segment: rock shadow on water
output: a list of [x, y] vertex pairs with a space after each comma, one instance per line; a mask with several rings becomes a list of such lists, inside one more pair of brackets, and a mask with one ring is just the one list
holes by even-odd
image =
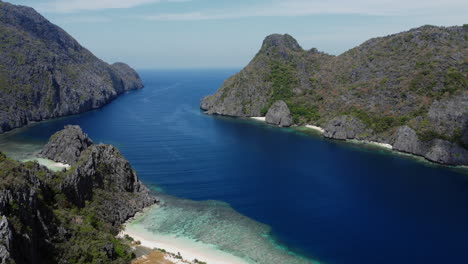
[[231, 254], [244, 260], [248, 263], [269, 264], [273, 263], [292, 264], [307, 264], [320, 263], [294, 253], [276, 241], [271, 234], [271, 227], [255, 221], [237, 212], [226, 203], [217, 201], [195, 201], [177, 198], [163, 194], [157, 194], [162, 201], [162, 205], [150, 209], [130, 223], [133, 227], [144, 230], [149, 235], [153, 234], [155, 237], [159, 235], [174, 236], [180, 238], [192, 240], [196, 242], [211, 245], [216, 249]]

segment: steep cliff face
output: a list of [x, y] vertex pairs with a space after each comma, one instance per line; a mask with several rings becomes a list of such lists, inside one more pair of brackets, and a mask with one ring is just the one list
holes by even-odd
[[[408, 127], [416, 133], [411, 142], [404, 141], [411, 146], [400, 147], [410, 153], [421, 155], [435, 162], [456, 165], [468, 165], [465, 152], [468, 144], [468, 65], [466, 59], [468, 55], [468, 26], [446, 27], [425, 26], [385, 37], [372, 39], [338, 56], [331, 56], [312, 49], [307, 51], [302, 49], [290, 35], [271, 35], [266, 38], [261, 49], [250, 63], [237, 74], [227, 79], [216, 93], [202, 99], [200, 106], [206, 113], [233, 116], [264, 116], [275, 101], [285, 101], [292, 115], [294, 124], [311, 124], [324, 127], [326, 137], [338, 139], [354, 139], [373, 140], [388, 143], [399, 136], [402, 127]], [[425, 151], [414, 151], [414, 145], [418, 145], [414, 140], [421, 141], [423, 145], [438, 151], [433, 151], [431, 155], [420, 154]], [[452, 158], [442, 158], [443, 153], [456, 151]]]
[[25, 125], [32, 121], [37, 121], [66, 115], [75, 114], [101, 107], [125, 91], [143, 88], [142, 83], [137, 73], [126, 64], [120, 63], [110, 65], [100, 60], [59, 27], [51, 23], [31, 8], [27, 7], [14, 5], [0, 1], [0, 133]]
[[292, 122], [292, 118], [289, 110], [288, 107], [284, 101], [279, 100], [274, 103], [269, 109], [265, 117], [265, 121], [270, 124], [277, 125], [281, 127], [287, 127], [291, 126]]
[[[146, 187], [141, 183], [127, 160], [113, 146], [87, 144], [91, 141], [77, 126], [68, 126], [60, 132], [44, 148], [43, 153], [52, 153], [49, 148], [55, 150], [55, 143], [71, 149], [60, 152], [66, 156], [70, 153], [80, 156], [71, 169], [65, 172], [54, 173], [34, 162], [21, 163], [8, 159], [0, 152], [0, 259], [2, 263], [127, 263], [132, 257], [132, 253], [122, 242], [115, 238], [121, 224], [140, 210], [157, 202]], [[87, 143], [77, 147], [77, 135]], [[63, 160], [58, 153], [55, 160]]]

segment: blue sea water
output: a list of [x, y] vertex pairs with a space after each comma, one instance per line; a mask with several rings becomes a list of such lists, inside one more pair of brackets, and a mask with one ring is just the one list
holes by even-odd
[[468, 263], [468, 175], [465, 170], [442, 167], [384, 150], [347, 143], [327, 140], [292, 129], [281, 129], [251, 120], [205, 115], [198, 108], [201, 97], [213, 93], [236, 70], [224, 69], [220, 70], [144, 70], [139, 72], [146, 86], [143, 90], [127, 93], [101, 109], [83, 114], [40, 123], [0, 136], [0, 150], [16, 158], [26, 158], [43, 145], [49, 136], [67, 124], [78, 124], [97, 143], [101, 142], [115, 145], [132, 164], [142, 181], [154, 189], [162, 192], [169, 206], [158, 219], [157, 214], [145, 220], [149, 230], [156, 232], [172, 232], [208, 243], [216, 244], [222, 249], [256, 263], [307, 263], [306, 258], [332, 264]]

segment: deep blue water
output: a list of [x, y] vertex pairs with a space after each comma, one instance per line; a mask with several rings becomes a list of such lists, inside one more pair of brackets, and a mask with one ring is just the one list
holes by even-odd
[[176, 71], [140, 71], [146, 89], [123, 95], [102, 109], [79, 115], [41, 123], [7, 136], [10, 141], [44, 143], [49, 136], [67, 124], [79, 124], [94, 141], [115, 144], [130, 161], [144, 183], [157, 186], [170, 195], [195, 200], [220, 200], [229, 204], [240, 213], [270, 226], [276, 239], [294, 252], [331, 264], [468, 263], [468, 175], [462, 171], [433, 165], [382, 150], [366, 148], [347, 143], [325, 140], [317, 136], [306, 135], [294, 130], [276, 128], [255, 121], [204, 115], [198, 108], [200, 98], [215, 91], [225, 79], [236, 70], [180, 70]]

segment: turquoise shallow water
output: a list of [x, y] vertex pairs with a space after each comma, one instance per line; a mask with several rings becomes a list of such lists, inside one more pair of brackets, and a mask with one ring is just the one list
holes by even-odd
[[165, 235], [172, 235], [178, 237], [187, 238], [210, 245], [216, 245], [216, 248], [222, 251], [230, 253], [245, 260], [249, 263], [294, 263], [303, 264], [310, 263], [310, 261], [291, 252], [286, 248], [280, 246], [271, 235], [271, 228], [264, 224], [255, 221], [237, 212], [227, 204], [219, 201], [196, 201], [183, 199], [169, 196], [163, 194], [159, 194], [163, 202], [162, 206], [150, 210], [143, 216], [133, 223], [141, 229], [144, 229], [145, 233]]
[[168, 207], [148, 216], [143, 225], [155, 233], [168, 232], [213, 244], [223, 249], [261, 263], [303, 263], [304, 259], [289, 254], [289, 252], [325, 263], [335, 264], [452, 263], [466, 263], [468, 259], [468, 175], [462, 170], [438, 166], [379, 149], [327, 140], [290, 129], [281, 129], [249, 120], [204, 115], [198, 108], [200, 98], [215, 91], [226, 77], [231, 75], [235, 70], [140, 71], [146, 88], [123, 95], [104, 108], [84, 114], [41, 123], [0, 136], [0, 150], [20, 159], [31, 157], [46, 142], [48, 137], [67, 124], [79, 124], [97, 143], [102, 142], [116, 145], [129, 160], [143, 182], [167, 195]]

